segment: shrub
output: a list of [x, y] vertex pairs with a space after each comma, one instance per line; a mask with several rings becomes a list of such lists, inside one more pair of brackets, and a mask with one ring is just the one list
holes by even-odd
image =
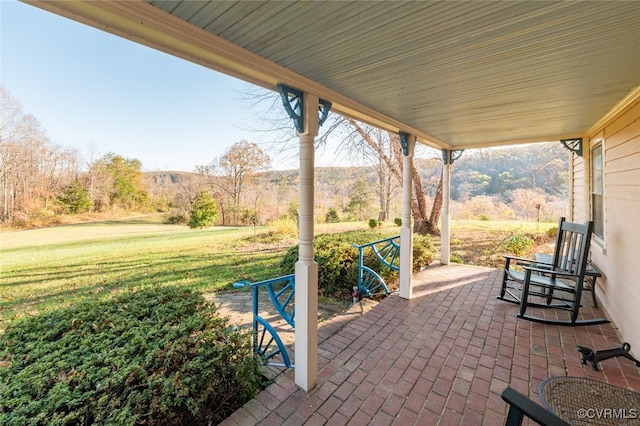
[[71, 307], [15, 321], [0, 338], [0, 424], [54, 425], [59, 424], [166, 425], [219, 423], [237, 408], [257, 394], [263, 381], [259, 363], [253, 355], [251, 340], [246, 332], [235, 331], [200, 294], [174, 287], [164, 287], [130, 292], [110, 300], [83, 302]]
[[341, 221], [337, 212], [334, 208], [330, 208], [325, 215], [325, 222], [328, 223], [336, 223]]
[[186, 217], [182, 214], [177, 214], [169, 217], [167, 221], [170, 224], [182, 225], [187, 223], [187, 221]]
[[525, 234], [520, 232], [515, 234], [510, 238], [505, 241], [503, 245], [506, 250], [513, 253], [517, 256], [522, 256], [534, 245], [534, 241]]
[[[367, 231], [350, 231], [341, 233], [317, 235], [314, 241], [315, 260], [318, 264], [319, 274], [318, 290], [320, 295], [338, 298], [350, 298], [353, 286], [358, 283], [358, 264], [359, 250], [352, 244], [361, 245], [393, 236], [393, 234], [385, 236], [377, 232]], [[435, 259], [435, 252], [429, 236], [414, 235], [413, 262], [413, 270], [417, 271], [430, 264]], [[397, 282], [397, 272], [383, 265], [370, 250], [366, 248], [363, 259], [364, 264], [380, 274], [391, 290]], [[298, 245], [290, 248], [285, 254], [280, 264], [282, 275], [294, 273], [296, 263], [298, 259]]]
[[[358, 260], [358, 250], [350, 245], [356, 242], [355, 232], [342, 233], [317, 235], [314, 240], [314, 249], [315, 259], [318, 264], [319, 274], [318, 290], [320, 295], [338, 297], [350, 294], [354, 281], [357, 283], [357, 276], [352, 267]], [[280, 263], [280, 267], [282, 275], [295, 273], [295, 264], [298, 260], [299, 245], [295, 245], [288, 249]]]
[[191, 229], [208, 227], [212, 226], [217, 218], [219, 212], [217, 203], [207, 191], [202, 190], [195, 198], [192, 202], [192, 209], [190, 213], [190, 219], [188, 225]]
[[273, 220], [268, 223], [268, 228], [269, 232], [273, 234], [277, 234], [289, 237], [297, 237], [298, 233], [298, 224], [296, 218], [282, 217], [283, 218]]
[[435, 260], [436, 252], [435, 248], [429, 235], [421, 236], [423, 235], [414, 235], [413, 244], [413, 271], [417, 272], [431, 264]]
[[402, 218], [398, 217], [397, 217], [393, 219], [395, 220], [394, 221], [395, 225], [400, 226], [398, 227], [402, 226]]
[[246, 209], [248, 208], [244, 208], [240, 210], [240, 220], [242, 225], [246, 226], [251, 225], [256, 226], [258, 223], [258, 218], [257, 214], [254, 210]]
[[489, 221], [491, 220], [489, 216], [490, 215], [485, 214], [481, 214], [478, 216], [478, 220], [483, 221]]
[[368, 224], [371, 229], [376, 229], [380, 224], [381, 223], [377, 220], [372, 218], [373, 219], [369, 219]]

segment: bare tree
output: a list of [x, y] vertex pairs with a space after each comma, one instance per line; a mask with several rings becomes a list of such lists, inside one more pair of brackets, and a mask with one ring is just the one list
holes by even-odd
[[[388, 154], [385, 149], [384, 139], [376, 138], [370, 127], [351, 119], [345, 119], [347, 123], [360, 138], [352, 138], [352, 148], [362, 150], [367, 148], [373, 150], [380, 159], [397, 180], [402, 182], [403, 170], [404, 166], [399, 135], [387, 132], [391, 150]], [[412, 199], [412, 212], [414, 219], [414, 231], [420, 234], [429, 234], [439, 236], [440, 232], [437, 225], [442, 207], [442, 171], [431, 212], [428, 212], [426, 192], [419, 173], [414, 164], [411, 173], [414, 189]]]
[[378, 180], [377, 183], [377, 190], [380, 214], [378, 220], [385, 221], [390, 219], [391, 209], [391, 201], [398, 193], [398, 189], [401, 185], [394, 177], [391, 171], [383, 160], [379, 158], [376, 167]]
[[23, 114], [20, 103], [12, 98], [4, 88], [0, 85], [0, 188], [2, 200], [2, 209], [0, 218], [3, 222], [12, 221], [18, 211], [22, 219], [27, 220], [30, 215], [43, 209], [51, 208], [50, 203], [62, 189], [77, 178], [79, 172], [78, 163], [79, 154], [75, 151], [63, 148], [51, 142], [35, 116]]
[[[387, 161], [382, 157], [372, 150], [370, 150], [373, 154], [371, 159], [371, 163], [376, 172], [377, 181], [375, 186], [378, 199], [379, 209], [379, 215], [378, 220], [385, 221], [390, 219], [391, 211], [391, 203], [401, 192], [402, 183], [396, 176], [390, 168]], [[402, 159], [395, 158], [399, 151], [395, 150], [392, 145], [394, 141], [390, 136], [390, 133], [377, 128], [372, 128], [371, 134], [380, 146], [382, 151], [389, 157], [393, 159], [394, 163], [398, 162], [402, 163]]]
[[192, 206], [191, 204], [196, 195], [206, 186], [203, 181], [202, 176], [196, 175], [192, 176], [181, 176], [177, 179], [177, 183], [180, 189], [173, 194], [173, 203], [181, 212], [185, 214], [191, 210]]
[[7, 221], [11, 219], [15, 207], [16, 183], [14, 178], [17, 172], [19, 151], [18, 138], [18, 124], [22, 115], [20, 103], [12, 98], [3, 86], [0, 86], [0, 181], [2, 193], [2, 221]]
[[220, 206], [224, 225], [225, 223], [225, 211], [226, 199], [230, 200], [232, 219], [237, 223], [242, 203], [243, 190], [254, 178], [256, 173], [269, 170], [271, 159], [256, 143], [243, 140], [232, 145], [221, 157], [215, 159], [208, 165], [195, 167], [198, 172], [209, 177], [208, 181], [213, 186], [212, 191], [219, 196], [218, 202]]
[[[399, 135], [384, 131], [335, 114], [330, 114], [316, 141], [316, 149], [323, 149], [330, 137], [342, 139], [335, 154], [335, 156], [345, 155], [353, 159], [364, 160], [374, 158], [379, 176], [378, 197], [384, 216], [389, 214], [387, 207], [394, 181], [401, 185], [402, 179], [403, 159]], [[442, 171], [431, 211], [428, 211], [426, 193], [419, 173], [414, 165], [412, 172], [412, 179], [414, 187], [412, 202], [412, 212], [414, 219], [414, 231], [421, 234], [440, 235], [438, 224], [442, 206]], [[281, 152], [286, 150], [296, 148], [294, 141], [291, 123], [279, 102], [279, 98], [272, 93], [262, 91], [245, 94], [247, 98], [253, 100], [254, 104], [262, 103], [267, 105], [266, 111], [270, 115], [265, 120], [270, 128], [265, 133], [271, 132], [277, 144]]]

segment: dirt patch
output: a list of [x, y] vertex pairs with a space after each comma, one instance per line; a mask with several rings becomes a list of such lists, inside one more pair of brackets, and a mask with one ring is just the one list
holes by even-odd
[[[215, 294], [207, 296], [207, 299], [214, 302], [222, 316], [228, 316], [232, 324], [241, 327], [251, 327], [251, 323], [253, 318], [253, 297], [251, 292], [247, 291], [238, 291]], [[335, 315], [344, 311], [349, 307], [350, 303], [323, 298], [319, 300], [318, 309], [318, 319], [320, 323], [327, 320]], [[259, 314], [267, 318], [272, 315], [274, 310], [268, 298], [264, 300], [260, 300], [258, 306]]]
[[[240, 328], [249, 329], [252, 327], [253, 315], [253, 297], [251, 291], [244, 290], [216, 294], [206, 296], [207, 300], [213, 301], [221, 315], [229, 318], [230, 324], [234, 325]], [[285, 345], [293, 344], [293, 330], [277, 312], [268, 297], [259, 299], [258, 310], [259, 315], [266, 319], [278, 331]], [[318, 322], [320, 327], [327, 321], [336, 316], [345, 313], [350, 310], [350, 303], [346, 301], [327, 299], [329, 298], [321, 298], [318, 303]], [[371, 301], [367, 301], [363, 303], [367, 310], [371, 308], [375, 302]]]

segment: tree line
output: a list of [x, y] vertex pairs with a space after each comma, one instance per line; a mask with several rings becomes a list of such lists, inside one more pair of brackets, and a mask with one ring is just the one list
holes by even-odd
[[[482, 153], [471, 151], [466, 152], [452, 165], [452, 192], [451, 211], [454, 219], [516, 220], [537, 220], [555, 222], [559, 216], [566, 215], [568, 182], [568, 152], [559, 144], [541, 144], [524, 147], [497, 149]], [[263, 225], [283, 217], [295, 219], [297, 214], [298, 174], [296, 170], [272, 170], [252, 172], [242, 185], [242, 190], [235, 199], [225, 195], [221, 187], [224, 181], [211, 174], [180, 172], [148, 172], [150, 185], [170, 200], [171, 206], [180, 210], [186, 223], [193, 206], [190, 198], [204, 190], [216, 200], [217, 212], [226, 211], [225, 215], [218, 214], [216, 223], [227, 225]], [[380, 185], [380, 173], [375, 166], [317, 168], [315, 174], [315, 218], [321, 222], [384, 220], [395, 221], [400, 218], [402, 210], [402, 193], [399, 180], [395, 179], [390, 182], [391, 191], [380, 191], [388, 187]], [[442, 171], [442, 159], [438, 157], [416, 159], [415, 163], [425, 187], [425, 205], [432, 205]], [[538, 170], [547, 157], [553, 157], [567, 161], [566, 167], [548, 168], [548, 173], [538, 173], [534, 187], [528, 174], [531, 168]], [[505, 168], [485, 171], [477, 165], [499, 159], [510, 153], [514, 157], [508, 161], [510, 178], [508, 188], [504, 178]], [[501, 191], [490, 192], [493, 179], [501, 179]], [[474, 191], [454, 189], [453, 185], [465, 185]], [[234, 145], [231, 151], [242, 152], [242, 148]]]
[[[295, 218], [297, 214], [297, 170], [277, 171], [270, 170], [271, 159], [257, 144], [247, 141], [236, 142], [219, 157], [206, 164], [196, 166], [193, 172], [143, 172], [143, 162], [111, 153], [86, 163], [77, 151], [61, 147], [50, 140], [35, 117], [23, 113], [20, 104], [0, 85], [0, 194], [2, 201], [0, 220], [4, 225], [19, 226], [43, 222], [61, 215], [123, 211], [153, 211], [170, 212], [174, 223], [187, 223], [191, 226], [264, 224], [283, 217]], [[507, 148], [481, 149], [466, 151], [453, 163], [451, 181], [452, 210], [454, 218], [523, 219], [542, 219], [554, 221], [566, 212], [568, 193], [568, 152], [558, 143]], [[327, 222], [376, 219], [392, 221], [402, 215], [402, 155], [398, 136], [342, 117], [335, 117], [331, 129], [344, 141], [343, 148], [353, 155], [366, 157], [366, 166], [319, 168], [316, 172], [315, 217]], [[413, 196], [411, 206], [417, 232], [436, 234], [442, 200], [442, 160], [440, 151], [425, 148], [415, 160], [412, 172]]]
[[78, 151], [60, 146], [49, 139], [45, 130], [34, 116], [23, 112], [20, 102], [11, 97], [4, 87], [0, 85], [0, 198], [2, 202], [0, 222], [14, 226], [23, 226], [36, 222], [46, 223], [57, 215], [91, 212], [104, 212], [108, 210], [133, 210], [153, 208], [153, 203], [149, 196], [141, 162], [136, 159], [128, 159], [114, 153], [109, 153], [96, 160], [85, 162]]

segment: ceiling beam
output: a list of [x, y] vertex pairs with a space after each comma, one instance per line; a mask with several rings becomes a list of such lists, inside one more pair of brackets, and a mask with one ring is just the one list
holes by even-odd
[[515, 145], [539, 143], [552, 142], [559, 142], [560, 140], [575, 139], [584, 137], [584, 133], [573, 133], [569, 134], [550, 135], [541, 137], [511, 140], [499, 140], [492, 142], [486, 142], [475, 144], [453, 145], [451, 149], [456, 150], [480, 148], [497, 147]]

